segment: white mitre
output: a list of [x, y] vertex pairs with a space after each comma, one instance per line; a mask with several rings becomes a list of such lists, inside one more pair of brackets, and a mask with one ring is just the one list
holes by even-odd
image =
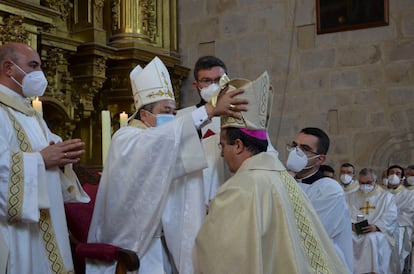
[[135, 108], [137, 112], [142, 106], [152, 103], [167, 99], [173, 100], [175, 101], [173, 90], [168, 70], [161, 60], [157, 57], [153, 57], [155, 58], [143, 68], [138, 65], [131, 71], [130, 76], [131, 83], [134, 100]]

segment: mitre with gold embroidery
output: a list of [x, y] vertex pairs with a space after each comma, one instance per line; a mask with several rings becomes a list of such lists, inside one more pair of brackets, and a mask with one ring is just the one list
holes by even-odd
[[246, 98], [248, 101], [248, 111], [244, 112], [241, 112], [242, 118], [238, 119], [228, 116], [221, 116], [221, 128], [233, 127], [245, 129], [253, 131], [266, 131], [270, 115], [273, 93], [268, 74], [266, 71], [255, 80], [251, 81], [244, 79], [232, 79], [225, 84], [229, 86], [228, 92], [237, 89], [243, 89], [244, 93], [238, 95], [235, 97]]
[[167, 99], [175, 100], [172, 86], [168, 70], [161, 60], [157, 56], [143, 68], [139, 64], [131, 71], [130, 76], [131, 83], [134, 100], [135, 107], [137, 112], [142, 106], [152, 103]]

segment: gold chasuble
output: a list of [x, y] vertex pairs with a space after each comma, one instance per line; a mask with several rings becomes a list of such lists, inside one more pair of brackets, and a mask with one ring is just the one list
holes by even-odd
[[[37, 112], [33, 110], [30, 106], [18, 101], [11, 97], [4, 94], [0, 94], [0, 107], [7, 113], [15, 132], [20, 151], [11, 152], [10, 159], [9, 188], [7, 199], [8, 199], [7, 212], [7, 219], [10, 226], [19, 226], [23, 219], [22, 215], [24, 203], [24, 176], [25, 172], [24, 165], [24, 152], [33, 152], [31, 144], [23, 127], [11, 112], [8, 107], [30, 116], [35, 116], [46, 139], [46, 130]], [[65, 270], [64, 264], [56, 238], [54, 228], [51, 221], [49, 210], [48, 208], [40, 209], [40, 215], [38, 225], [45, 251], [50, 267], [51, 273], [61, 274], [74, 273], [73, 270], [69, 271]]]
[[232, 177], [222, 185], [211, 204], [209, 213], [197, 237], [194, 257], [196, 273], [215, 274], [244, 274], [259, 273], [263, 274], [286, 273], [329, 273], [336, 274], [348, 272], [333, 246], [309, 200], [293, 178], [289, 175], [275, 153], [263, 152], [246, 160]]

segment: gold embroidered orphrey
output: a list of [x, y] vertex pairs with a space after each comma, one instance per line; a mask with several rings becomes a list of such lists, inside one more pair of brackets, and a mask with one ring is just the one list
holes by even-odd
[[331, 273], [329, 268], [327, 262], [320, 244], [316, 238], [314, 232], [311, 228], [311, 223], [305, 212], [303, 201], [299, 196], [298, 187], [296, 183], [292, 179], [286, 171], [280, 172], [280, 173], [281, 179], [289, 196], [289, 198], [292, 203], [294, 211], [295, 221], [298, 228], [303, 247], [305, 251], [308, 258], [310, 264], [315, 273]]
[[[23, 166], [23, 152], [32, 152], [32, 147], [22, 126], [10, 112], [6, 105], [0, 104], [7, 112], [15, 130], [21, 151], [12, 153], [11, 158], [11, 165], [9, 182], [8, 205], [8, 222], [11, 224], [18, 222], [21, 218], [23, 201], [24, 179]], [[73, 270], [65, 271], [63, 260], [58, 245], [48, 209], [41, 209], [40, 211], [39, 228], [41, 232], [45, 250], [48, 257], [48, 260], [52, 273], [61, 274], [74, 274]], [[45, 130], [40, 121], [39, 115], [35, 113], [37, 119], [42, 128], [44, 134], [45, 134]]]
[[369, 209], [373, 209], [377, 208], [374, 206], [370, 206], [369, 201], [369, 200], [365, 202], [365, 207], [360, 207], [359, 210], [365, 210], [365, 215], [369, 215]]

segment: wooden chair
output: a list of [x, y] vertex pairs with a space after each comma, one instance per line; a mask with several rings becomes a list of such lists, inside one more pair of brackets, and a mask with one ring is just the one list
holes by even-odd
[[87, 243], [88, 232], [93, 212], [96, 195], [98, 188], [99, 177], [95, 178], [93, 174], [85, 176], [82, 172], [86, 172], [78, 167], [75, 170], [79, 178], [86, 193], [90, 196], [91, 200], [89, 203], [66, 203], [65, 206], [66, 217], [69, 231], [72, 250], [72, 254], [74, 263], [75, 273], [80, 274], [85, 274], [85, 259], [91, 259], [109, 262], [117, 261], [116, 274], [124, 274], [128, 271], [133, 271], [138, 270], [140, 262], [138, 256], [134, 251], [121, 248], [110, 244], [100, 243]]

